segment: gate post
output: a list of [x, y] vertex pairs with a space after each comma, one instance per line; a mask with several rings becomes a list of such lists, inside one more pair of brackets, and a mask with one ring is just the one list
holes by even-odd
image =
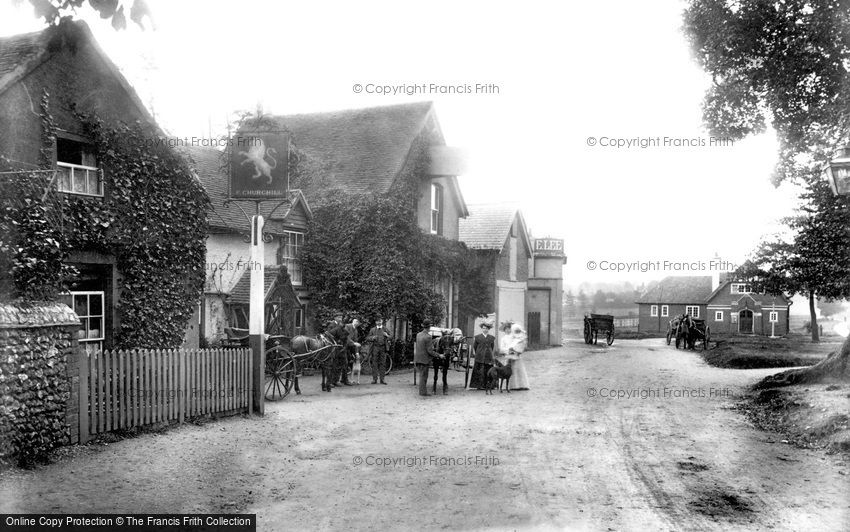
[[251, 219], [250, 276], [249, 337], [250, 347], [252, 351], [253, 375], [252, 401], [254, 411], [260, 416], [264, 415], [264, 397], [265, 339], [264, 335], [265, 321], [264, 253], [263, 228], [263, 218], [259, 213], [259, 203], [257, 203], [257, 213]]
[[89, 353], [81, 347], [79, 347], [78, 368], [79, 368], [78, 387], [79, 410], [78, 415], [79, 443], [83, 444], [89, 441], [89, 392], [90, 388], [89, 381], [89, 370], [90, 366], [89, 357]]

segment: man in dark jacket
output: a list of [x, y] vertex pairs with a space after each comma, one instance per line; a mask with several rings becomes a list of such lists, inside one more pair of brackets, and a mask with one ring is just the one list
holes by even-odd
[[345, 329], [348, 334], [348, 351], [347, 372], [350, 372], [355, 358], [355, 354], [360, 350], [360, 332], [359, 328], [360, 322], [355, 316], [352, 320], [352, 322], [345, 325]]
[[352, 386], [348, 379], [347, 364], [349, 347], [353, 345], [353, 341], [348, 337], [348, 333], [343, 324], [343, 315], [337, 314], [332, 322], [328, 326], [326, 332], [336, 341], [342, 343], [343, 347], [335, 349], [333, 354], [331, 378], [332, 386], [336, 387], [340, 383], [347, 386]]
[[380, 377], [380, 384], [385, 384], [386, 360], [387, 350], [391, 341], [389, 333], [383, 327], [383, 322], [382, 318], [378, 317], [375, 322], [375, 326], [370, 330], [366, 338], [366, 342], [370, 343], [369, 352], [371, 362], [372, 382], [375, 385]]
[[422, 322], [423, 329], [417, 334], [414, 346], [414, 363], [416, 368], [419, 387], [419, 396], [427, 396], [432, 395], [427, 392], [427, 384], [430, 366], [434, 357], [441, 357], [445, 356], [436, 353], [433, 346], [433, 339], [430, 333], [431, 322], [427, 319]]

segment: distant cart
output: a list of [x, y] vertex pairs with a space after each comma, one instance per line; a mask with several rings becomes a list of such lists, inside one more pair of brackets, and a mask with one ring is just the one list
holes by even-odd
[[596, 344], [600, 333], [604, 336], [608, 346], [613, 344], [615, 331], [614, 324], [614, 317], [611, 315], [592, 314], [584, 317], [584, 339], [586, 344]]

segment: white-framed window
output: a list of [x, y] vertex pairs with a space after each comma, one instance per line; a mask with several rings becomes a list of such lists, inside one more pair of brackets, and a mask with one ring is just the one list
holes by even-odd
[[777, 323], [779, 321], [778, 316], [778, 311], [770, 311], [769, 316], [769, 322], [773, 323]]
[[661, 316], [664, 317], [669, 317], [669, 306], [667, 305], [662, 305], [661, 308]]
[[723, 321], [723, 311], [715, 311], [714, 318], [715, 321]]
[[443, 186], [432, 182], [431, 187], [430, 233], [435, 234], [442, 235], [443, 229], [442, 224], [443, 212]]
[[650, 313], [651, 317], [657, 317], [658, 315], [658, 305], [651, 305], [650, 308]]
[[62, 192], [74, 194], [93, 196], [103, 196], [103, 184], [102, 173], [98, 167], [97, 160], [92, 148], [85, 143], [59, 137], [56, 142], [57, 189]]
[[694, 318], [698, 318], [700, 317], [699, 306], [695, 306], [690, 305], [686, 306], [686, 313], [690, 315], [690, 316]]
[[752, 286], [748, 283], [731, 283], [731, 294], [748, 294], [752, 293]]
[[286, 267], [293, 285], [299, 285], [303, 284], [303, 271], [301, 259], [301, 253], [304, 243], [304, 233], [292, 231], [284, 231], [281, 244], [280, 263]]
[[81, 326], [77, 333], [77, 339], [86, 352], [94, 352], [102, 349], [102, 343], [105, 337], [105, 318], [104, 291], [73, 291], [63, 295], [63, 301], [72, 308], [80, 320]]
[[305, 308], [303, 304], [301, 307], [294, 310], [294, 326], [297, 333], [302, 333], [303, 331], [305, 320]]

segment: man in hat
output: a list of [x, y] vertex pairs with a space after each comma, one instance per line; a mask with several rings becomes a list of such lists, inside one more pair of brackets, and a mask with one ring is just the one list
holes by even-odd
[[383, 326], [383, 320], [379, 316], [375, 321], [375, 326], [370, 329], [365, 341], [370, 344], [369, 348], [369, 352], [371, 363], [372, 383], [376, 384], [380, 378], [380, 384], [388, 384], [385, 382], [386, 362], [386, 356], [390, 341], [390, 335]]
[[422, 324], [422, 330], [417, 334], [414, 346], [414, 363], [416, 368], [419, 387], [419, 396], [430, 396], [427, 390], [428, 377], [433, 358], [438, 357], [442, 358], [444, 355], [437, 354], [433, 346], [433, 339], [430, 333], [431, 322], [426, 318]]
[[475, 361], [472, 373], [468, 387], [473, 388], [482, 389], [486, 387], [489, 369], [492, 368], [495, 362], [495, 337], [489, 334], [492, 327], [487, 321], [483, 321], [480, 326], [482, 332], [474, 337], [472, 348]]
[[355, 343], [348, 337], [348, 333], [344, 326], [342, 314], [338, 313], [327, 327], [327, 333], [337, 341], [341, 341], [344, 347], [336, 349], [334, 351], [331, 369], [331, 385], [336, 387], [342, 384], [347, 386], [351, 386], [348, 377], [348, 351]]
[[351, 322], [345, 325], [345, 329], [348, 334], [349, 345], [348, 352], [347, 371], [350, 372], [355, 358], [355, 354], [360, 350], [360, 331], [359, 329], [360, 323], [358, 318], [354, 317]]

